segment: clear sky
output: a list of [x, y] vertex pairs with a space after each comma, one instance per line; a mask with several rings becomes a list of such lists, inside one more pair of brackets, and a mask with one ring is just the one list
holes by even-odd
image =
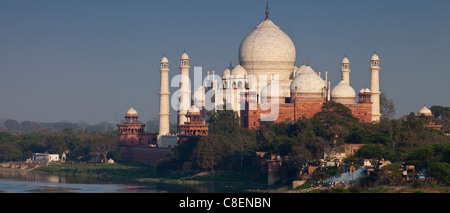
[[[21, 121], [28, 120], [44, 122], [69, 121], [85, 121], [91, 123], [119, 121], [131, 106], [138, 111], [142, 123], [157, 115], [159, 108], [159, 63], [164, 53], [170, 61], [170, 77], [179, 74], [179, 60], [185, 48], [191, 59], [191, 73], [194, 66], [202, 66], [204, 72], [214, 69], [220, 76], [231, 60], [236, 66], [240, 42], [257, 25], [264, 20], [266, 0], [225, 0], [221, 1], [199, 0], [192, 1], [178, 0], [153, 1], [145, 0], [0, 0], [0, 118], [9, 118]], [[350, 61], [350, 75], [351, 85], [357, 92], [363, 87], [370, 87], [369, 60], [375, 49], [381, 60], [380, 89], [393, 99], [397, 110], [397, 117], [417, 111], [425, 104], [429, 107], [435, 105], [450, 106], [450, 1], [384, 0], [373, 1], [365, 0], [312, 0], [304, 1], [273, 0], [269, 2], [271, 20], [290, 36], [296, 47], [297, 55], [296, 66], [300, 66], [303, 60], [309, 59], [311, 65], [316, 72], [327, 70], [333, 88], [340, 80], [340, 62], [346, 53]], [[176, 120], [176, 115], [172, 112], [171, 121]]]

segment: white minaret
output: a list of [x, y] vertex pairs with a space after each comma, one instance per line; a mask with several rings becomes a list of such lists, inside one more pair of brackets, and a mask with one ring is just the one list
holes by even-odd
[[169, 118], [170, 120], [170, 105], [169, 98], [170, 94], [169, 89], [169, 75], [168, 77], [169, 69], [169, 63], [168, 59], [164, 56], [161, 60], [160, 65], [161, 63], [160, 74], [161, 72], [160, 79], [160, 83], [161, 85], [159, 94], [160, 96], [160, 110], [159, 115], [158, 113], [160, 119], [159, 124], [159, 135], [167, 135], [170, 131]]
[[180, 98], [178, 114], [178, 123], [179, 125], [183, 125], [187, 120], [186, 116], [187, 112], [187, 111], [190, 107], [191, 100], [189, 99], [191, 98], [190, 93], [190, 87], [189, 68], [190, 70], [189, 61], [189, 57], [186, 52], [184, 52], [181, 57], [181, 62], [180, 69], [181, 73], [180, 92]]
[[347, 57], [346, 56], [342, 59], [341, 64], [341, 80], [343, 80], [349, 84], [350, 84], [350, 79], [349, 77], [350, 69], [349, 67], [350, 63]]
[[380, 71], [379, 58], [375, 51], [371, 58], [371, 63], [370, 67], [371, 75], [371, 86], [370, 90], [371, 90], [372, 110], [372, 121], [379, 121], [381, 116], [380, 111], [380, 103], [379, 76], [379, 69]]

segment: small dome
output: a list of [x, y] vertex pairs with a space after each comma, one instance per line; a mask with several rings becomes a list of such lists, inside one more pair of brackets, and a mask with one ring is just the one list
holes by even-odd
[[302, 93], [323, 93], [322, 89], [323, 89], [325, 85], [324, 81], [310, 66], [306, 66], [303, 70], [301, 70], [292, 82], [290, 86], [291, 93], [295, 93], [295, 87], [297, 87], [297, 92]]
[[419, 115], [425, 114], [423, 115], [427, 116], [433, 116], [431, 110], [425, 106], [423, 108], [419, 110]]
[[184, 52], [181, 57], [182, 60], [189, 60], [189, 57], [187, 53], [185, 52]]
[[365, 93], [363, 92], [365, 91], [363, 87], [359, 92], [360, 93]]
[[368, 88], [367, 87], [364, 91], [364, 93], [371, 93], [370, 89]]
[[280, 85], [277, 83], [269, 83], [261, 90], [260, 95], [263, 99], [263, 97], [268, 98], [266, 97], [273, 98], [283, 97], [282, 94]]
[[131, 108], [127, 111], [126, 116], [138, 116], [137, 111], [133, 108]]
[[306, 67], [306, 65], [302, 64], [304, 65], [301, 65], [295, 72], [295, 74], [294, 79], [298, 74], [299, 76], [299, 73], [303, 71]]
[[161, 63], [169, 63], [168, 59], [166, 59], [168, 58], [164, 56], [161, 60], [160, 64]]
[[194, 105], [193, 105], [188, 109], [187, 113], [200, 113], [200, 110]]
[[377, 54], [375, 53], [374, 53], [371, 58], [371, 61], [379, 61], [379, 58]]
[[339, 84], [332, 89], [331, 94], [331, 98], [355, 98], [356, 94], [354, 90], [346, 81], [342, 80]]
[[349, 64], [350, 63], [348, 58], [346, 57], [344, 57], [341, 62], [341, 64]]
[[240, 65], [236, 65], [238, 66], [234, 67], [232, 71], [231, 70], [231, 75], [238, 76], [245, 76], [247, 75], [247, 71]]
[[223, 73], [222, 78], [225, 79], [226, 79], [228, 75], [231, 75], [231, 72], [229, 68], [225, 69], [225, 71]]

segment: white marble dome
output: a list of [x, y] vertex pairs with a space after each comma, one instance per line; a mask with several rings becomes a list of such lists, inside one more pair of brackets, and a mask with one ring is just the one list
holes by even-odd
[[297, 92], [300, 93], [320, 93], [324, 92], [322, 91], [325, 85], [324, 81], [310, 66], [306, 66], [295, 78], [292, 82], [290, 86], [290, 89], [291, 93], [295, 93], [295, 87], [297, 87]]
[[345, 81], [341, 80], [339, 84], [332, 89], [331, 94], [331, 98], [355, 98], [356, 96], [355, 90]]
[[239, 59], [242, 66], [247, 67], [261, 66], [276, 67], [279, 65], [284, 66], [289, 66], [290, 70], [294, 65], [296, 56], [296, 52], [294, 44], [288, 35], [286, 34], [269, 19], [266, 19], [262, 22], [242, 40], [239, 50]]
[[227, 78], [227, 76], [231, 75], [231, 72], [229, 68], [225, 69], [223, 73], [222, 78], [225, 79]]
[[304, 65], [302, 65], [297, 69], [295, 70], [295, 74], [294, 79], [295, 77], [296, 76], [300, 74], [298, 73], [301, 73], [306, 67], [306, 65], [302, 64]]
[[231, 72], [231, 75], [236, 76], [245, 76], [247, 75], [247, 71], [240, 65], [237, 65], [236, 68], [235, 66]]
[[133, 108], [131, 108], [127, 111], [126, 116], [138, 116], [138, 115], [137, 111]]
[[419, 115], [425, 114], [423, 115], [427, 116], [433, 116], [432, 113], [432, 111], [428, 108], [425, 106], [419, 110]]

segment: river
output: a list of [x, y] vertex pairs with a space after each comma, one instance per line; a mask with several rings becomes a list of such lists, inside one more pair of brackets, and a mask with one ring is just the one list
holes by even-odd
[[11, 169], [0, 169], [0, 193], [63, 193], [67, 192], [72, 193], [227, 193], [231, 192], [234, 193], [247, 192], [242, 187], [223, 184], [170, 184], [159, 182], [153, 182], [137, 183], [125, 178], [109, 178], [90, 176], [79, 176], [57, 175], [53, 175], [40, 172], [26, 171]]

